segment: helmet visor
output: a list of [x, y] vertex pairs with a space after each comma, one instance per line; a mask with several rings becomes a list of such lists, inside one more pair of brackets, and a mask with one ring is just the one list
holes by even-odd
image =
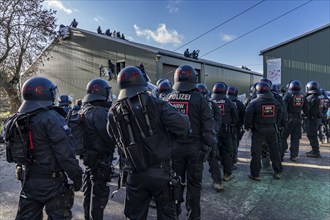
[[53, 97], [55, 107], [56, 106], [58, 106], [61, 99], [60, 98], [59, 90], [58, 89], [56, 85], [54, 88], [53, 86], [50, 90], [51, 93]]
[[111, 87], [107, 87], [109, 88], [106, 88], [107, 97], [106, 101], [108, 102], [112, 102], [113, 101], [113, 97], [112, 99], [113, 95], [112, 92]]

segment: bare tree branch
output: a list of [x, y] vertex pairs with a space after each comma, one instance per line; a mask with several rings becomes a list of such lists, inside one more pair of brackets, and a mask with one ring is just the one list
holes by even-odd
[[42, 2], [45, 0], [13, 0], [9, 1], [5, 0], [0, 0], [0, 87], [4, 89], [10, 98], [12, 109], [14, 112], [20, 102], [19, 90], [20, 91], [19, 85], [21, 74], [43, 51], [43, 50], [47, 45], [55, 36], [56, 20], [54, 16], [57, 12], [53, 10], [46, 10], [42, 8]]

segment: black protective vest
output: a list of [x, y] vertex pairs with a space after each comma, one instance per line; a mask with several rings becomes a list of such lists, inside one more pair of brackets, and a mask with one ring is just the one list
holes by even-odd
[[318, 95], [314, 94], [309, 94], [306, 99], [310, 108], [309, 113], [309, 118], [313, 117], [315, 118], [320, 117], [321, 111], [321, 103]]
[[229, 99], [225, 98], [224, 99], [214, 100], [212, 101], [219, 107], [222, 118], [222, 124], [231, 124], [232, 122], [232, 109], [230, 104], [229, 103]]
[[287, 109], [289, 114], [292, 114], [301, 113], [302, 110], [304, 105], [305, 100], [305, 96], [301, 93], [299, 94], [295, 94], [289, 93], [284, 97], [284, 101], [287, 103], [288, 109]]
[[276, 119], [278, 110], [278, 106], [279, 107], [275, 101], [276, 100], [268, 99], [257, 98], [255, 101], [256, 103], [255, 107], [256, 107], [255, 123], [260, 124], [275, 124], [277, 120]]

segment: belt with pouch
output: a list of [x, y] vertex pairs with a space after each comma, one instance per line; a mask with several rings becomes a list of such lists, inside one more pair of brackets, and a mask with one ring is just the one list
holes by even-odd
[[66, 177], [66, 175], [64, 171], [61, 171], [49, 173], [45, 173], [29, 171], [28, 176], [30, 178], [50, 178], [54, 179], [61, 178], [59, 179]]

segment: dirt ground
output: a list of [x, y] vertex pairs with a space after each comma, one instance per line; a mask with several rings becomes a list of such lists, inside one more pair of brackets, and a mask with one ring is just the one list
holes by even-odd
[[[244, 139], [240, 142], [238, 169], [234, 171], [235, 178], [229, 182], [225, 182], [225, 189], [221, 192], [217, 193], [214, 191], [211, 177], [208, 171], [208, 164], [205, 162], [203, 177], [201, 204], [202, 210], [202, 219], [210, 220], [227, 219], [251, 219], [255, 220], [264, 219], [279, 219], [284, 220], [299, 219], [311, 219], [330, 220], [330, 144], [324, 144], [320, 147], [322, 158], [309, 158], [304, 154], [311, 149], [307, 139], [304, 135], [300, 145], [300, 155], [297, 163], [290, 161], [287, 154], [283, 163], [284, 170], [282, 180], [276, 180], [273, 179], [271, 170], [261, 170], [262, 182], [256, 182], [251, 180], [246, 176], [249, 174], [250, 148], [250, 141], [249, 134], [245, 134]], [[16, 180], [14, 175], [15, 165], [6, 163], [4, 147], [0, 144], [0, 220], [14, 219], [16, 214], [18, 203], [18, 196], [20, 189], [20, 182]], [[125, 219], [123, 213], [125, 190], [121, 189], [112, 200], [110, 198], [108, 204], [105, 210], [104, 219], [109, 219], [116, 220]], [[75, 193], [75, 202], [73, 210], [73, 218], [78, 220], [83, 219], [82, 198], [82, 192]], [[148, 219], [156, 219], [156, 215], [155, 210], [150, 209]], [[111, 182], [111, 194], [116, 188], [117, 178]], [[186, 219], [184, 210], [179, 219]]]

